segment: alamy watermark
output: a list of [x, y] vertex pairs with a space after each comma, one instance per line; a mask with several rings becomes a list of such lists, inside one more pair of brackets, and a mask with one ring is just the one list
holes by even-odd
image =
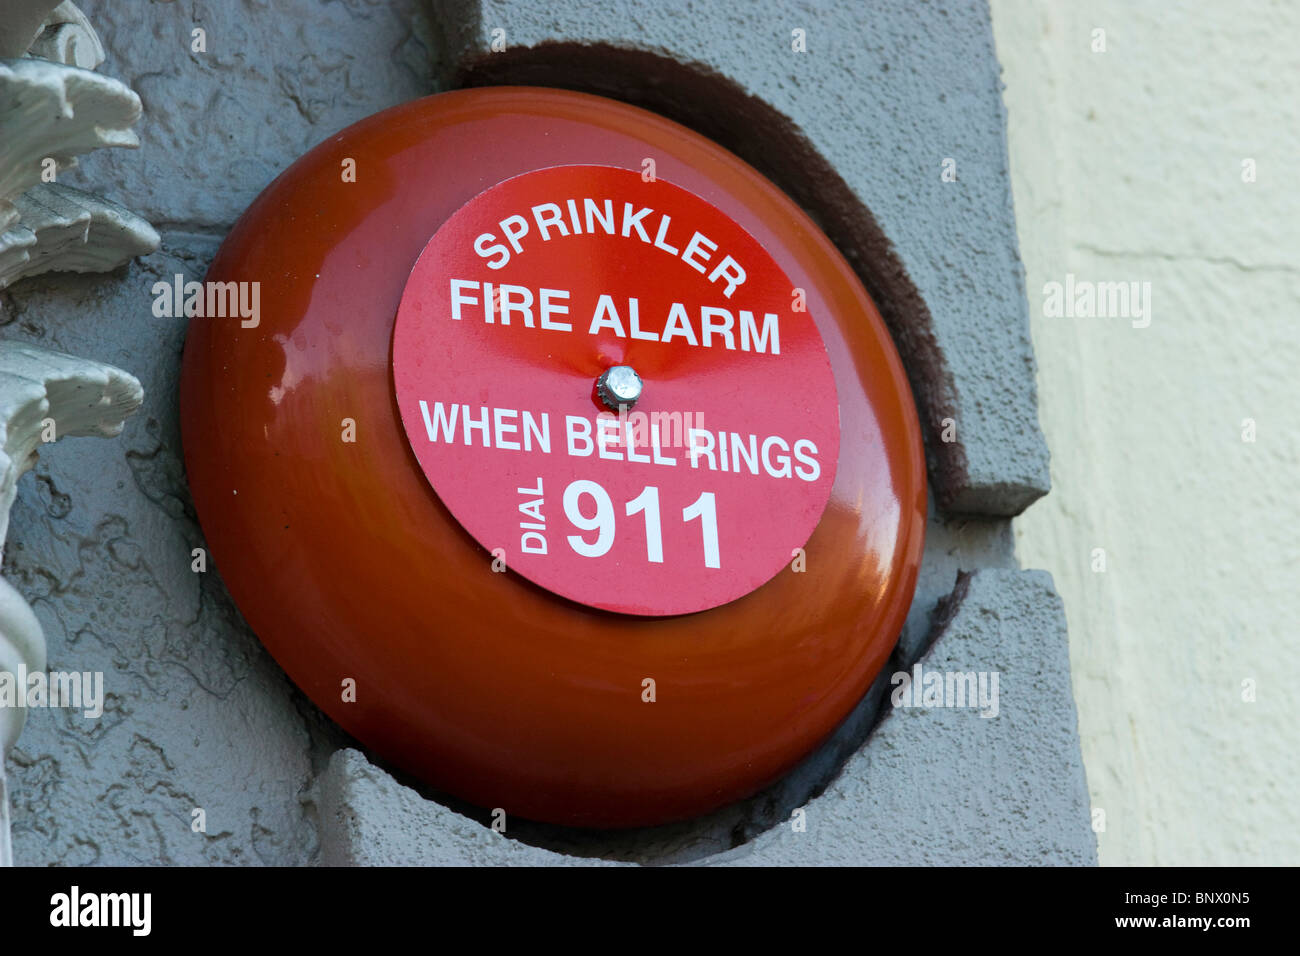
[[891, 695], [891, 703], [896, 708], [977, 708], [982, 718], [996, 718], [999, 712], [999, 671], [957, 672], [926, 669], [918, 661], [910, 673], [903, 671], [892, 674], [891, 684], [896, 686]]
[[102, 716], [104, 708], [104, 672], [27, 671], [21, 664], [17, 671], [0, 671], [0, 708], [63, 708], [80, 709], [86, 718], [97, 719]]
[[1043, 285], [1043, 315], [1048, 318], [1129, 318], [1133, 328], [1147, 328], [1151, 322], [1151, 282], [1078, 280], [1073, 273], [1067, 273], [1064, 283], [1052, 280]]
[[154, 298], [152, 309], [153, 315], [160, 318], [191, 317], [240, 318], [242, 328], [256, 328], [260, 322], [260, 281], [201, 282], [195, 281], [186, 282], [182, 274], [175, 274], [171, 282], [160, 280], [150, 288]]
[[95, 927], [100, 928], [128, 928], [135, 937], [149, 936], [151, 932], [152, 894], [147, 892], [83, 892], [78, 885], [72, 885], [67, 893], [56, 893], [50, 897], [51, 910], [49, 920], [51, 927], [62, 928]]

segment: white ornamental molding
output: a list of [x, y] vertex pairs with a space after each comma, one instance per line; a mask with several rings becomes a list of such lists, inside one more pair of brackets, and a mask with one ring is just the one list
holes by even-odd
[[[45, 641], [40, 625], [32, 610], [23, 598], [7, 581], [0, 577], [0, 672], [14, 675], [45, 670]], [[12, 856], [6, 772], [7, 755], [17, 739], [24, 722], [25, 708], [6, 708], [0, 708], [0, 868], [12, 866]]]
[[0, 0], [0, 58], [13, 58], [29, 54], [90, 70], [97, 68], [105, 59], [105, 52], [101, 42], [85, 16], [73, 3], [56, 0]]
[[0, 0], [0, 58], [0, 108], [0, 289], [26, 276], [50, 271], [105, 272], [158, 247], [159, 236], [147, 222], [117, 204], [53, 182], [59, 173], [76, 165], [76, 156], [104, 147], [136, 147], [140, 144], [132, 127], [143, 113], [139, 97], [120, 81], [91, 72], [104, 60], [103, 46], [82, 13], [71, 3], [52, 4], [47, 0]]
[[[141, 116], [140, 98], [122, 82], [91, 72], [104, 61], [104, 47], [87, 19], [72, 3], [53, 0], [0, 0], [0, 289], [25, 276], [52, 271], [103, 272], [157, 248], [160, 237], [147, 222], [116, 203], [54, 182], [58, 173], [75, 165], [77, 156], [102, 147], [140, 145], [132, 127]], [[35, 464], [39, 445], [69, 436], [115, 436], [144, 399], [138, 379], [116, 367], [13, 342], [0, 341], [0, 560], [19, 478]], [[46, 669], [46, 647], [42, 629], [30, 606], [9, 583], [0, 577], [0, 673], [12, 677]], [[25, 706], [0, 706], [0, 867], [12, 864], [5, 762], [23, 727]]]
[[[0, 341], [0, 559], [19, 478], [35, 465], [39, 445], [65, 437], [90, 436], [113, 437], [121, 432], [125, 419], [142, 405], [144, 391], [135, 376], [115, 367], [19, 343]], [[12, 675], [45, 670], [45, 642], [38, 620], [19, 593], [0, 577], [0, 672]], [[4, 761], [17, 739], [25, 717], [25, 707], [0, 707], [0, 867], [11, 863]]]
[[[41, 31], [30, 45], [28, 51], [30, 55], [89, 70], [95, 70], [105, 60], [105, 51], [98, 36], [83, 13], [72, 2], [61, 2], [42, 22]], [[38, 6], [48, 6], [48, 0], [41, 0]]]
[[148, 254], [158, 248], [159, 236], [147, 222], [116, 203], [72, 188], [52, 183], [37, 185], [13, 199], [12, 204], [20, 219], [17, 225], [0, 236], [0, 289], [19, 278], [50, 271], [93, 272], [109, 271], [137, 256]]

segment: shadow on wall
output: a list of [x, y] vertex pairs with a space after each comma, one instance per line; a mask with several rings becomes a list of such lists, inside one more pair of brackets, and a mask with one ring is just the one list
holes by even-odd
[[[708, 137], [749, 163], [801, 206], [843, 254], [879, 308], [902, 358], [918, 408], [932, 481], [941, 508], [947, 507], [943, 491], [958, 484], [945, 476], [966, 474], [967, 464], [962, 443], [939, 441], [944, 418], [956, 418], [956, 400], [950, 375], [946, 373], [929, 310], [880, 226], [829, 162], [815, 148], [795, 122], [726, 77], [699, 63], [682, 63], [666, 56], [603, 44], [552, 42], [460, 58], [458, 68], [441, 83], [444, 89], [499, 85], [543, 86], [601, 95], [650, 110]], [[459, 58], [445, 55], [439, 61], [454, 64]]]

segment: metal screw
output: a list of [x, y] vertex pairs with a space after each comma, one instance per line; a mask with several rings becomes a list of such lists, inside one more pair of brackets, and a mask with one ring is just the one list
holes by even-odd
[[613, 411], [618, 411], [621, 406], [633, 406], [643, 391], [643, 381], [634, 369], [625, 365], [617, 365], [606, 369], [598, 378], [596, 384], [597, 395], [604, 404]]

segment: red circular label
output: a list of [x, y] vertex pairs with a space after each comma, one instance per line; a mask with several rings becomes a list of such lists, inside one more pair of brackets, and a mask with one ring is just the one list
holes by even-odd
[[[566, 598], [609, 611], [643, 615], [687, 614], [730, 602], [763, 585], [796, 558], [826, 509], [839, 452], [839, 403], [827, 352], [803, 296], [759, 243], [719, 209], [685, 189], [628, 169], [589, 165], [546, 168], [489, 187], [440, 226], [412, 269], [397, 312], [392, 361], [397, 402], [408, 439], [429, 482], [456, 519], [505, 567]], [[633, 368], [644, 384], [635, 405], [610, 411], [597, 396], [597, 379], [618, 364]]]

